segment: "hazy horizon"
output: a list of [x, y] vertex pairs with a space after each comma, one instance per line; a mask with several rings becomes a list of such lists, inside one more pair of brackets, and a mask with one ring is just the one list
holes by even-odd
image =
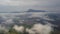
[[60, 0], [0, 0], [0, 12], [5, 12], [18, 11], [25, 11], [29, 9], [33, 9], [42, 10], [55, 11], [59, 12], [60, 10]]

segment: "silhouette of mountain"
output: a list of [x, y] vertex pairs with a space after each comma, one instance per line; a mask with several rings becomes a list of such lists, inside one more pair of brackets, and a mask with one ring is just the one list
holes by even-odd
[[30, 9], [26, 12], [47, 12], [44, 10], [36, 10]]

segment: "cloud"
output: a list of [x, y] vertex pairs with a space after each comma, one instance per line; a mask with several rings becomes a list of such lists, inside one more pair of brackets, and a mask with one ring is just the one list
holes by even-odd
[[[34, 33], [43, 34], [50, 34], [50, 33], [52, 30], [51, 26], [48, 25], [36, 24], [29, 30], [30, 34], [36, 34]], [[31, 31], [30, 32], [30, 30], [31, 30]]]
[[[34, 24], [31, 29], [26, 28], [26, 32], [28, 32], [30, 34], [37, 34], [35, 33], [42, 34], [51, 34], [49, 33], [53, 30], [52, 29], [51, 25], [47, 24], [46, 25], [38, 24]], [[15, 25], [13, 28], [18, 31], [21, 32], [22, 31], [23, 33], [24, 27], [23, 26], [19, 26]]]
[[11, 24], [15, 23], [14, 20], [18, 19], [16, 20], [20, 21], [21, 24], [23, 20], [20, 20], [20, 15], [21, 17], [21, 18], [27, 13], [1, 13], [0, 16], [0, 22], [6, 24]]
[[[0, 0], [0, 5], [5, 5], [5, 6], [13, 6], [11, 8], [14, 7], [13, 9], [15, 10], [18, 10], [19, 9], [19, 12], [21, 10], [23, 11], [23, 10], [28, 10], [28, 9], [39, 9], [39, 10], [41, 9], [41, 10], [49, 10], [49, 11], [60, 11], [59, 9], [60, 9], [60, 0]], [[12, 9], [10, 9], [7, 11], [12, 10]], [[16, 7], [19, 7], [19, 8], [16, 8]], [[7, 7], [6, 9], [8, 9]], [[14, 8], [16, 8], [16, 9], [14, 9]], [[14, 6], [15, 6], [15, 7]]]
[[19, 32], [23, 32], [24, 28], [23, 26], [18, 26], [16, 25], [12, 28]]
[[18, 6], [23, 6], [28, 5], [32, 5], [38, 3], [36, 1], [28, 0], [30, 1], [26, 0], [7, 0], [5, 1], [1, 1], [1, 4], [7, 5]]

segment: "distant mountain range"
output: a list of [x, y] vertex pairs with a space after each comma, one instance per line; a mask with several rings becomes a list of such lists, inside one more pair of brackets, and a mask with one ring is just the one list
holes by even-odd
[[26, 12], [47, 12], [44, 10], [38, 10], [30, 9]]

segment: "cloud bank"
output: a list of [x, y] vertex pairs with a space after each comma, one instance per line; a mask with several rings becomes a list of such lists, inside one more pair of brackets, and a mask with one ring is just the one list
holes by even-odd
[[[2, 8], [3, 9], [5, 8], [5, 11], [9, 11], [10, 10], [10, 11], [14, 11], [15, 10], [15, 11], [23, 11], [23, 10], [25, 11], [25, 10], [28, 10], [28, 9], [39, 9], [39, 10], [60, 11], [59, 9], [60, 9], [60, 0], [0, 0], [0, 5], [1, 5], [0, 7], [1, 7], [0, 9]], [[3, 7], [1, 7], [3, 5]], [[1, 11], [3, 11], [2, 9]], [[7, 7], [6, 7], [7, 6]], [[7, 9], [8, 9], [8, 10]]]
[[[46, 24], [48, 25], [36, 24], [34, 24], [34, 27], [33, 25], [31, 29], [26, 28], [26, 32], [28, 32], [30, 34], [51, 34], [49, 33], [53, 30], [52, 29], [51, 25]], [[16, 26], [15, 24], [14, 28], [16, 31], [23, 32], [24, 28], [23, 26]]]

